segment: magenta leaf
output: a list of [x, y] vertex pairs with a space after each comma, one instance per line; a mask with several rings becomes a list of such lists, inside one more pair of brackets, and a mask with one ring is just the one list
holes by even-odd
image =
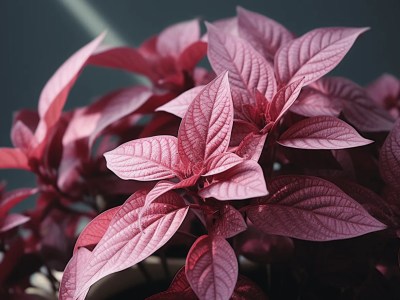
[[196, 19], [188, 21], [179, 23], [171, 26], [167, 28], [160, 33], [158, 37], [156, 46], [157, 50], [161, 55], [166, 56], [170, 56], [178, 58], [183, 52], [187, 47], [196, 42], [200, 39], [200, 30], [199, 21]]
[[13, 169], [17, 169], [30, 170], [30, 168], [28, 164], [28, 160], [26, 155], [21, 149], [17, 148], [6, 148], [2, 147], [4, 148], [0, 148], [0, 169], [6, 169], [8, 168]]
[[189, 46], [183, 51], [179, 57], [178, 62], [181, 69], [190, 71], [194, 69], [199, 61], [206, 55], [207, 51], [207, 43], [206, 43], [202, 41], [197, 41]]
[[365, 90], [355, 83], [345, 78], [337, 77], [333, 77], [329, 78], [324, 78], [316, 82], [313, 87], [332, 98], [333, 101], [339, 101], [343, 106], [343, 113], [347, 120], [359, 130], [369, 132], [390, 131], [394, 122], [392, 117], [384, 109], [377, 106], [369, 97]]
[[239, 145], [235, 152], [237, 155], [245, 159], [250, 159], [256, 161], [258, 161], [262, 153], [267, 135], [268, 134], [261, 134], [251, 133], [245, 137]]
[[380, 152], [380, 162], [379, 166], [382, 177], [385, 182], [396, 189], [396, 190], [400, 190], [400, 121], [397, 121], [391, 132], [390, 132], [383, 145]]
[[75, 292], [78, 285], [77, 281], [83, 272], [88, 261], [90, 261], [92, 252], [85, 248], [79, 248], [74, 254], [69, 262], [66, 267], [60, 284], [59, 296], [59, 300], [66, 300], [77, 299], [81, 300], [85, 299], [87, 293], [88, 293], [89, 289], [83, 292], [79, 298], [75, 297]]
[[12, 128], [11, 135], [11, 139], [14, 146], [14, 147], [19, 148], [27, 153], [32, 148], [36, 147], [37, 143], [32, 131], [31, 132], [30, 128], [25, 125], [22, 121], [18, 120], [13, 126]]
[[265, 182], [262, 169], [257, 162], [251, 160], [247, 160], [219, 175], [211, 184], [200, 190], [199, 195], [204, 198], [213, 197], [219, 200], [237, 200], [258, 197], [267, 195], [268, 193]]
[[206, 161], [205, 165], [206, 173], [201, 176], [209, 176], [221, 173], [243, 162], [243, 159], [237, 155], [233, 153], [223, 153], [218, 155], [211, 157]]
[[363, 207], [333, 184], [325, 180], [316, 177], [302, 176], [280, 176], [269, 183], [270, 196], [265, 199], [262, 204], [250, 206], [245, 209], [247, 216], [256, 227], [270, 234], [276, 234], [305, 240], [320, 241], [325, 241], [349, 238], [384, 229], [386, 226], [369, 215]]
[[178, 134], [178, 148], [180, 157], [185, 164], [192, 163], [202, 162], [212, 156], [221, 154], [226, 151], [229, 144], [233, 121], [233, 110], [232, 101], [228, 79], [228, 73], [224, 72], [206, 86], [195, 98], [189, 107], [181, 123]]
[[333, 99], [314, 89], [310, 88], [303, 89], [295, 103], [290, 107], [291, 111], [300, 115], [308, 117], [311, 117], [324, 115], [338, 117], [342, 109], [342, 103], [336, 99]]
[[238, 17], [239, 35], [246, 40], [259, 52], [266, 58], [272, 61], [276, 52], [280, 47], [294, 38], [293, 34], [289, 32], [286, 28], [277, 22], [265, 16], [245, 9], [239, 6], [237, 9]]
[[196, 96], [204, 89], [204, 86], [197, 86], [184, 92], [174, 99], [163, 105], [157, 108], [156, 111], [164, 111], [175, 115], [181, 118], [183, 118], [188, 108], [193, 101]]
[[230, 238], [246, 230], [247, 228], [246, 222], [244, 220], [242, 214], [231, 205], [226, 204], [221, 206], [219, 210], [219, 214], [212, 227], [211, 232], [215, 234], [226, 238]]
[[88, 60], [87, 63], [90, 64], [105, 67], [120, 69], [129, 71], [134, 73], [138, 73], [146, 76], [151, 79], [155, 79], [156, 77], [149, 63], [145, 59], [140, 52], [133, 48], [123, 47], [103, 47], [96, 50]]
[[23, 188], [19, 189], [13, 190], [4, 194], [0, 202], [0, 219], [4, 218], [7, 213], [16, 205], [27, 198], [37, 193], [39, 189], [35, 188]]
[[278, 91], [275, 95], [271, 103], [269, 111], [270, 116], [272, 120], [277, 121], [281, 118], [286, 111], [291, 107], [299, 95], [302, 87], [304, 86], [304, 77], [303, 77], [285, 86]]
[[176, 177], [178, 173], [179, 162], [177, 139], [172, 136], [154, 136], [156, 137], [144, 138], [128, 142], [121, 145], [115, 149], [104, 154], [107, 162], [107, 167], [111, 170], [118, 176], [123, 179], [129, 179], [147, 181], [164, 179]]
[[19, 214], [10, 214], [4, 217], [5, 218], [0, 219], [0, 233], [6, 232], [19, 226], [24, 224], [30, 220], [30, 218], [26, 216]]
[[107, 230], [109, 226], [112, 219], [118, 210], [119, 210], [120, 206], [118, 206], [105, 211], [100, 214], [89, 223], [86, 226], [80, 234], [75, 244], [74, 249], [74, 254], [79, 248], [84, 247], [93, 246], [97, 244], [101, 239]]
[[294, 40], [286, 44], [279, 49], [275, 56], [275, 73], [279, 82], [285, 84], [295, 81], [301, 78], [305, 77], [304, 85], [307, 85], [331, 71], [343, 58], [349, 50], [359, 35], [369, 28], [335, 28], [321, 28], [313, 30]]
[[101, 35], [78, 51], [67, 60], [55, 73], [46, 84], [41, 93], [39, 101], [39, 107], [38, 107], [40, 119], [35, 135], [38, 143], [41, 143], [45, 137], [47, 132], [58, 120], [60, 116], [69, 92], [76, 81], [78, 75], [88, 59], [96, 49], [104, 38], [104, 34]]
[[276, 92], [276, 83], [273, 69], [265, 59], [244, 40], [239, 38], [224, 34], [220, 32], [212, 25], [208, 24], [208, 36], [209, 40], [208, 51], [208, 55], [211, 65], [216, 73], [219, 74], [227, 70], [229, 71], [229, 81], [231, 85], [235, 109], [235, 113], [239, 113], [239, 117], [243, 115], [242, 106], [247, 104], [251, 105], [255, 104], [254, 92], [255, 88], [270, 100]]
[[337, 118], [328, 116], [320, 116], [308, 118], [294, 124], [285, 132], [281, 136], [278, 141], [278, 143], [287, 147], [306, 149], [342, 149], [362, 146], [372, 143], [373, 141], [361, 137], [355, 129], [345, 122]]
[[[188, 207], [180, 196], [173, 192], [166, 193], [153, 202], [141, 218], [141, 224], [139, 224], [139, 213], [145, 203], [146, 191], [139, 191], [132, 195], [121, 207], [116, 213], [103, 237], [94, 249], [90, 258], [85, 263], [85, 271], [77, 276], [78, 285], [75, 292], [75, 297], [80, 295], [86, 291], [92, 284], [109, 274], [123, 270], [143, 260], [153, 253], [166, 243], [175, 233], [178, 229], [183, 221], [188, 211]], [[143, 228], [142, 232], [139, 228]]]
[[186, 263], [186, 276], [193, 290], [200, 300], [217, 299], [219, 300], [230, 299], [234, 290], [238, 275], [238, 264], [235, 253], [227, 241], [223, 237], [203, 235], [197, 239], [191, 248], [187, 256]]

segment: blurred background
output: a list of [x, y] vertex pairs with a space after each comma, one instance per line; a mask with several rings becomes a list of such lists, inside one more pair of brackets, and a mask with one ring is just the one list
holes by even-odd
[[[173, 23], [197, 17], [209, 21], [234, 15], [237, 5], [263, 14], [280, 22], [298, 35], [317, 27], [332, 26], [341, 26], [372, 27], [360, 38], [341, 64], [332, 73], [336, 75], [346, 76], [361, 84], [367, 84], [384, 72], [388, 72], [400, 77], [400, 0], [338, 0], [332, 1], [310, 0], [248, 0], [244, 1], [218, 0], [201, 0], [197, 1], [181, 0], [147, 0], [143, 1], [131, 0], [45, 0], [37, 1], [15, 0], [1, 0], [0, 5], [0, 34], [3, 40], [0, 49], [0, 83], [2, 116], [0, 120], [0, 146], [11, 146], [9, 135], [13, 112], [21, 108], [36, 108], [41, 89], [54, 72], [69, 56], [104, 30], [108, 31], [106, 42], [115, 45], [125, 45], [137, 46], [145, 39]], [[68, 100], [66, 109], [84, 105], [100, 94], [119, 87], [132, 85], [136, 80], [135, 76], [119, 71], [92, 68], [88, 68], [79, 79]], [[0, 179], [6, 179], [9, 188], [34, 185], [33, 178], [23, 171], [0, 170]]]

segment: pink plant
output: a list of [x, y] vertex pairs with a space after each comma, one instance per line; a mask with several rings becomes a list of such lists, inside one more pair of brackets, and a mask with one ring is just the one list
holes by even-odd
[[[165, 255], [170, 247], [184, 245], [186, 259], [168, 289], [147, 299], [238, 299], [321, 298], [323, 287], [356, 296], [369, 293], [371, 277], [384, 286], [400, 278], [397, 259], [400, 212], [397, 196], [400, 189], [400, 124], [398, 120], [400, 85], [396, 78], [386, 74], [365, 89], [346, 78], [326, 76], [343, 58], [366, 28], [319, 28], [297, 37], [278, 22], [239, 7], [237, 17], [206, 24], [207, 34], [201, 37], [199, 20], [183, 22], [169, 27], [137, 48], [100, 46], [102, 35], [77, 52], [57, 71], [44, 88], [39, 101], [38, 113], [22, 111], [17, 114], [11, 134], [15, 148], [0, 148], [0, 167], [30, 170], [38, 177], [38, 187], [2, 193], [0, 204], [0, 244], [4, 257], [0, 264], [1, 296], [22, 296], [30, 285], [27, 276], [46, 266], [48, 276], [56, 289], [58, 283], [50, 271], [64, 269], [58, 299], [85, 299], [91, 286], [108, 275], [141, 263], [152, 255]], [[152, 85], [129, 87], [109, 93], [90, 105], [67, 112], [62, 111], [69, 92], [82, 69], [89, 65], [117, 68], [147, 76]], [[11, 268], [21, 265], [28, 254], [42, 259], [24, 276], [16, 277]], [[38, 198], [35, 209], [20, 213], [11, 212], [14, 205], [35, 194]], [[241, 274], [243, 257], [264, 267], [256, 274], [268, 273], [261, 279], [251, 273]], [[197, 66], [206, 53], [213, 72]], [[87, 218], [91, 220], [77, 238], [78, 225]], [[399, 295], [399, 290], [391, 286], [388, 294]], [[274, 276], [278, 276], [284, 286], [279, 288]]]

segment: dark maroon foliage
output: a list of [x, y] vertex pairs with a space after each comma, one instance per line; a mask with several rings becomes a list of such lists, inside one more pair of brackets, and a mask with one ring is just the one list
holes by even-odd
[[[56, 72], [43, 89], [37, 111], [21, 111], [16, 114], [11, 133], [14, 148], [0, 148], [0, 167], [27, 170], [36, 175], [38, 186], [10, 191], [1, 186], [0, 211], [0, 299], [33, 299], [31, 274], [39, 274], [47, 279], [60, 299], [84, 299], [92, 285], [107, 276], [144, 262], [151, 255], [160, 255], [167, 274], [166, 259], [177, 248], [185, 260], [168, 289], [147, 299], [353, 299], [400, 298], [398, 257], [400, 229], [400, 120], [400, 82], [388, 73], [365, 88], [345, 78], [327, 76], [340, 62], [366, 28], [318, 28], [297, 38], [278, 22], [239, 7], [237, 17], [206, 24], [207, 32], [202, 36], [198, 19], [172, 25], [137, 48], [101, 46], [102, 35], [71, 56]], [[83, 68], [90, 65], [115, 68], [141, 74], [149, 79], [149, 85], [136, 86], [110, 92], [89, 105], [65, 112], [63, 108], [69, 93]], [[29, 197], [36, 197], [35, 207], [23, 212], [14, 207]], [[206, 56], [213, 70], [203, 69], [197, 65]], [[64, 269], [61, 283], [53, 274]]]

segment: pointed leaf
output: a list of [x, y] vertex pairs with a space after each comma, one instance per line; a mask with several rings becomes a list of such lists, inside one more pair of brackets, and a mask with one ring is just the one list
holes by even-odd
[[142, 86], [135, 86], [135, 87], [123, 89], [114, 94], [108, 95], [97, 102], [86, 110], [86, 114], [90, 114], [94, 112], [100, 114], [94, 130], [91, 134], [89, 142], [91, 145], [101, 131], [110, 125], [135, 111], [140, 107], [151, 97], [152, 93], [149, 88]]
[[252, 105], [256, 103], [253, 94], [255, 88], [270, 100], [276, 92], [276, 83], [273, 69], [265, 59], [244, 40], [239, 38], [224, 34], [220, 32], [212, 25], [208, 24], [208, 37], [209, 41], [208, 50], [208, 57], [212, 66], [214, 71], [218, 74], [227, 70], [229, 71], [229, 81], [231, 85], [235, 111], [239, 116], [243, 116], [242, 106], [247, 104]]
[[206, 43], [202, 41], [197, 41], [189, 46], [183, 51], [179, 57], [178, 61], [179, 65], [182, 70], [191, 71], [193, 70], [200, 61], [207, 53], [207, 43]]
[[158, 37], [156, 46], [158, 52], [164, 56], [170, 56], [178, 58], [183, 52], [186, 48], [200, 39], [200, 30], [199, 21], [196, 19], [188, 21], [179, 23], [171, 26], [167, 28], [160, 33]]
[[211, 158], [206, 161], [205, 165], [206, 173], [201, 176], [209, 176], [218, 174], [223, 172], [243, 162], [243, 159], [237, 155], [233, 153], [223, 153], [219, 155], [211, 157]]
[[144, 75], [153, 80], [157, 77], [154, 72], [151, 66], [142, 55], [140, 52], [133, 48], [125, 47], [101, 47], [94, 52], [90, 57], [87, 62], [88, 64], [105, 67], [120, 69], [129, 71], [134, 73], [138, 73]]
[[35, 147], [37, 143], [32, 131], [21, 121], [19, 120], [13, 125], [11, 133], [11, 139], [14, 146], [14, 147], [19, 148], [24, 151], [27, 152], [32, 148], [30, 147]]
[[333, 28], [321, 28], [313, 30], [294, 40], [286, 44], [278, 50], [275, 56], [275, 73], [279, 82], [284, 84], [295, 81], [305, 76], [304, 85], [307, 85], [331, 71], [343, 58], [349, 50], [359, 35], [367, 30], [367, 28]]
[[318, 117], [313, 117], [302, 120], [293, 125], [285, 132], [280, 136], [278, 143], [287, 147], [306, 149], [342, 149], [362, 146], [372, 143], [373, 141], [366, 139], [359, 135], [357, 131], [353, 127], [337, 118], [328, 116], [320, 116]]
[[0, 169], [17, 169], [30, 170], [30, 168], [28, 164], [28, 160], [26, 155], [21, 149], [17, 148], [0, 148]]
[[60, 116], [69, 92], [74, 84], [81, 70], [90, 56], [96, 49], [103, 39], [105, 34], [101, 34], [101, 35], [78, 51], [67, 60], [54, 74], [46, 84], [41, 93], [39, 101], [39, 107], [38, 107], [40, 119], [35, 135], [38, 143], [41, 143], [45, 137], [48, 130], [50, 128], [57, 122]]
[[188, 109], [188, 108], [193, 101], [196, 96], [204, 89], [204, 86], [197, 86], [184, 92], [174, 99], [163, 105], [157, 108], [156, 111], [164, 111], [175, 115], [181, 118], [183, 118]]
[[16, 205], [27, 198], [37, 193], [39, 189], [37, 188], [23, 188], [14, 190], [8, 192], [3, 195], [1, 200], [0, 201], [0, 219], [1, 219]]
[[289, 32], [286, 28], [277, 22], [265, 16], [245, 9], [238, 6], [237, 11], [238, 15], [239, 35], [246, 40], [259, 52], [266, 58], [270, 60], [273, 60], [275, 53], [280, 47], [294, 38], [293, 34]]
[[305, 88], [307, 89], [303, 89], [295, 103], [290, 107], [290, 110], [295, 113], [303, 116], [310, 117], [319, 116], [323, 115], [337, 117], [342, 110], [343, 106], [341, 102], [336, 99], [333, 99], [314, 89], [310, 88]]
[[238, 273], [238, 264], [235, 253], [227, 241], [223, 237], [203, 235], [193, 244], [187, 256], [186, 263], [186, 276], [192, 288], [200, 300], [214, 299], [219, 300], [230, 299], [236, 284]]
[[269, 114], [272, 120], [277, 121], [281, 118], [286, 111], [290, 108], [298, 97], [300, 93], [301, 89], [304, 85], [304, 77], [303, 77], [280, 89], [276, 94], [273, 99], [269, 110]]
[[397, 121], [391, 132], [390, 132], [383, 145], [380, 151], [380, 160], [379, 162], [380, 172], [384, 181], [388, 184], [400, 191], [400, 121]]
[[122, 179], [129, 179], [145, 181], [157, 180], [176, 177], [179, 163], [177, 139], [172, 136], [154, 136], [156, 137], [144, 138], [128, 142], [119, 146], [115, 149], [104, 154], [107, 162], [107, 167]]
[[229, 144], [233, 121], [233, 109], [227, 71], [220, 75], [206, 86], [195, 98], [189, 107], [181, 123], [178, 134], [178, 148], [180, 157], [185, 164], [192, 163], [202, 162], [211, 156], [220, 154], [226, 151]]
[[313, 87], [332, 98], [333, 101], [339, 101], [343, 106], [343, 113], [347, 120], [357, 128], [358, 130], [370, 132], [389, 131], [393, 126], [393, 118], [384, 109], [377, 106], [368, 96], [365, 90], [355, 83], [345, 78], [337, 77], [332, 77], [330, 78], [324, 78], [315, 83]]
[[247, 226], [241, 213], [232, 206], [227, 204], [225, 204], [219, 209], [219, 213], [210, 231], [214, 234], [221, 236], [225, 238], [230, 238], [246, 230]]
[[199, 195], [204, 198], [213, 197], [219, 200], [238, 200], [263, 196], [268, 194], [262, 170], [258, 163], [249, 159], [223, 173], [218, 176], [219, 181], [215, 181], [208, 186], [199, 191]]
[[250, 134], [246, 136], [235, 151], [236, 154], [241, 157], [248, 160], [250, 159], [256, 161], [258, 161], [262, 153], [267, 136], [267, 134], [260, 134], [250, 133]]
[[[181, 197], [175, 193], [171, 192], [166, 193], [153, 202], [145, 214], [142, 216], [140, 225], [138, 215], [144, 204], [147, 192], [143, 191], [139, 191], [130, 197], [121, 207], [117, 212], [112, 220], [108, 229], [103, 237], [93, 251], [90, 260], [86, 261], [85, 272], [78, 277], [78, 285], [74, 296], [78, 296], [98, 280], [112, 273], [120, 271], [129, 267], [143, 260], [160, 248], [173, 236], [180, 226], [187, 214], [188, 208]], [[143, 231], [139, 230], [142, 225]]]
[[[59, 300], [67, 300], [76, 299], [74, 296], [78, 284], [77, 281], [84, 271], [85, 267], [87, 263], [91, 258], [91, 253], [88, 249], [84, 248], [79, 248], [75, 253], [67, 265], [64, 271], [62, 279], [60, 285], [59, 296]], [[87, 289], [78, 300], [83, 300], [90, 289]]]
[[105, 211], [100, 214], [89, 223], [86, 226], [80, 234], [75, 244], [74, 249], [75, 254], [78, 250], [78, 249], [82, 247], [93, 246], [97, 244], [101, 239], [107, 230], [113, 217], [120, 208], [120, 206], [118, 206]]
[[263, 204], [250, 206], [246, 210], [247, 216], [256, 227], [268, 233], [292, 237], [300, 239], [318, 241], [325, 241], [349, 238], [384, 229], [386, 226], [369, 215], [363, 207], [333, 184], [325, 180], [316, 177], [300, 176], [282, 176], [276, 178], [269, 184], [270, 196], [264, 200]]
[[19, 226], [24, 224], [30, 220], [30, 218], [26, 216], [19, 214], [10, 214], [4, 217], [5, 218], [0, 219], [0, 233], [6, 232]]

